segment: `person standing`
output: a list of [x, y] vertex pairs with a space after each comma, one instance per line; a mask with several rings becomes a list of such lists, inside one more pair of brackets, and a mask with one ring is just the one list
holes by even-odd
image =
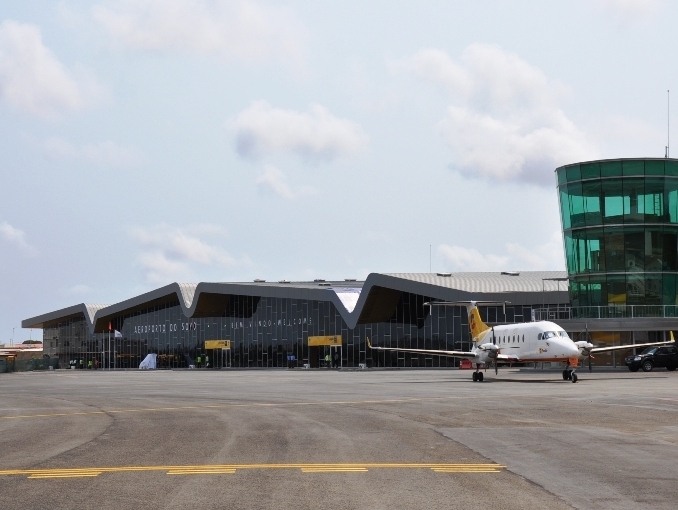
[[328, 370], [331, 366], [331, 358], [329, 352], [325, 355], [325, 365]]

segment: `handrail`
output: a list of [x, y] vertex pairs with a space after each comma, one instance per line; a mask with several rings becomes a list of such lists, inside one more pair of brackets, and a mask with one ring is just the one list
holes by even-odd
[[557, 320], [584, 319], [629, 318], [678, 318], [678, 305], [620, 305], [612, 304], [604, 306], [579, 306], [575, 307], [568, 305], [562, 305], [550, 306], [533, 310], [534, 320]]

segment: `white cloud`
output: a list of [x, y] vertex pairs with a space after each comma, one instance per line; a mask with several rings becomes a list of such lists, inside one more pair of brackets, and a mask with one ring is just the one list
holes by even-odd
[[67, 289], [66, 290], [66, 294], [71, 295], [81, 295], [90, 293], [92, 290], [90, 287], [84, 284], [77, 284]]
[[215, 54], [248, 61], [273, 59], [297, 66], [304, 60], [307, 35], [305, 29], [287, 9], [259, 4], [250, 0], [119, 0], [104, 2], [92, 8], [93, 17], [114, 37], [123, 45], [130, 48], [162, 51], [197, 52], [207, 54]]
[[37, 253], [34, 247], [27, 243], [25, 232], [11, 225], [4, 220], [0, 225], [0, 239], [3, 239], [7, 242], [19, 248], [27, 254], [30, 255], [34, 255]]
[[505, 252], [500, 255], [489, 253], [482, 253], [475, 249], [454, 245], [442, 245], [437, 248], [452, 271], [494, 271], [517, 270], [564, 270], [562, 235], [558, 230], [552, 234], [551, 238], [535, 246], [524, 246], [518, 243], [505, 243]]
[[567, 88], [562, 84], [549, 78], [539, 69], [524, 61], [518, 56], [491, 45], [473, 44], [465, 50], [459, 62], [455, 62], [446, 54], [438, 50], [425, 50], [394, 64], [394, 69], [403, 70], [423, 80], [437, 84], [449, 92], [452, 103], [437, 128], [456, 156], [453, 168], [469, 176], [503, 180], [517, 180], [544, 185], [553, 185], [553, 170], [558, 166], [572, 161], [596, 158], [597, 151], [584, 134], [565, 114], [560, 103], [567, 94]]
[[140, 151], [134, 148], [121, 146], [110, 140], [105, 141], [94, 144], [88, 144], [77, 146], [62, 138], [58, 137], [51, 137], [46, 140], [43, 145], [43, 149], [45, 153], [50, 159], [75, 161], [97, 166], [120, 167], [129, 167], [139, 165], [143, 159]]
[[367, 145], [369, 138], [358, 124], [349, 120], [335, 117], [320, 105], [311, 105], [308, 113], [271, 107], [266, 101], [256, 101], [236, 117], [232, 124], [236, 134], [236, 150], [243, 157], [255, 156], [265, 151], [292, 151], [308, 158], [331, 159], [340, 155], [360, 151]]
[[164, 284], [174, 281], [186, 281], [194, 278], [196, 267], [232, 268], [251, 265], [247, 258], [237, 259], [232, 256], [222, 247], [205, 242], [198, 236], [207, 235], [213, 238], [218, 239], [225, 237], [223, 229], [215, 225], [201, 225], [187, 229], [170, 227], [166, 225], [160, 225], [153, 228], [136, 227], [131, 230], [131, 236], [140, 244], [142, 251], [139, 257], [139, 262], [146, 271], [149, 282], [156, 284]]
[[663, 2], [660, 0], [597, 0], [598, 4], [608, 11], [622, 16], [628, 18], [653, 14], [658, 11], [659, 8]]
[[12, 20], [5, 20], [0, 25], [0, 97], [13, 107], [43, 118], [49, 118], [64, 110], [80, 110], [96, 99], [100, 91], [94, 80], [84, 75], [77, 77], [60, 62], [50, 49], [43, 44], [39, 28], [35, 25], [18, 23]]
[[266, 165], [263, 172], [256, 180], [256, 185], [262, 189], [271, 191], [275, 194], [287, 200], [292, 200], [296, 198], [314, 193], [314, 188], [306, 186], [302, 187], [296, 191], [292, 190], [287, 182], [287, 177], [281, 170], [274, 166], [270, 165]]

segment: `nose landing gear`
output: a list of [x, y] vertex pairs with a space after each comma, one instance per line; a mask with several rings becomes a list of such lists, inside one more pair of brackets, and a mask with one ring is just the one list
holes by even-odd
[[574, 370], [569, 368], [564, 369], [562, 375], [563, 376], [563, 380], [570, 380], [574, 383], [576, 383], [578, 379], [578, 377]]
[[476, 370], [472, 375], [473, 382], [483, 382], [484, 377], [482, 372], [480, 372], [480, 366], [476, 364]]

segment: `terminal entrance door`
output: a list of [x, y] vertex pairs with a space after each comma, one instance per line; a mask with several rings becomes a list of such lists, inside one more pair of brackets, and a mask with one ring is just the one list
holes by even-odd
[[336, 353], [339, 355], [338, 366], [341, 366], [341, 357], [342, 335], [332, 335], [330, 336], [309, 336], [308, 339], [309, 364], [310, 368], [318, 368], [321, 366], [326, 366], [325, 356], [328, 352], [330, 355], [330, 367], [335, 354]]
[[329, 346], [330, 354], [330, 365], [333, 369], [335, 367], [338, 368], [342, 368], [342, 346], [340, 345]]
[[205, 350], [209, 357], [210, 367], [217, 369], [228, 368], [231, 366], [231, 345], [230, 340], [205, 340]]

